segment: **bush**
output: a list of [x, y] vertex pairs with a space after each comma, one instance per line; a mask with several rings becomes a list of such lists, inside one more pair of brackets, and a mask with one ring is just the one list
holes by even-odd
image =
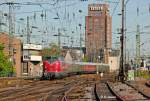
[[1, 43], [0, 45], [0, 76], [8, 76], [12, 70], [13, 68], [12, 69], [12, 64], [9, 60], [4, 54], [3, 51], [4, 47]]
[[135, 77], [141, 77], [146, 79], [150, 79], [150, 71], [148, 70], [139, 70], [135, 71]]

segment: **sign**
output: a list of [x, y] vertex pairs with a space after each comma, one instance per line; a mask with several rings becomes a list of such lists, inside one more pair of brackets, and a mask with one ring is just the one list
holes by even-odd
[[29, 61], [30, 59], [31, 58], [27, 55], [23, 55], [23, 61]]
[[42, 61], [42, 56], [30, 56], [30, 60], [33, 61]]
[[30, 44], [24, 44], [23, 47], [23, 49], [27, 49], [30, 50], [28, 49], [38, 50], [42, 50], [42, 45]]
[[27, 55], [23, 55], [23, 61], [42, 61], [42, 56], [37, 56], [29, 55], [31, 56]]
[[102, 11], [103, 9], [103, 7], [101, 6], [91, 6], [90, 9], [92, 11]]
[[128, 80], [134, 80], [134, 70], [129, 70], [128, 73]]

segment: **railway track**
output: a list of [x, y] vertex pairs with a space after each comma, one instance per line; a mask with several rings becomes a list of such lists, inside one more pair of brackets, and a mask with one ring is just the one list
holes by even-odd
[[111, 88], [117, 97], [123, 101], [150, 101], [150, 99], [145, 96], [140, 92], [136, 89], [135, 89], [129, 85], [125, 83], [117, 82], [118, 83], [114, 83], [112, 84], [111, 82], [110, 86], [111, 84]]
[[[79, 99], [77, 97], [79, 96], [73, 96], [68, 93], [71, 93], [74, 89], [77, 90], [79, 85], [83, 85], [81, 84], [86, 82], [84, 81], [80, 82], [82, 81], [80, 81], [78, 82], [69, 88], [67, 88], [69, 89], [65, 91], [64, 95], [61, 100], [62, 101], [68, 101], [68, 99]], [[82, 89], [81, 91], [83, 91]], [[69, 97], [69, 95], [70, 95], [70, 96]]]
[[140, 93], [139, 92], [139, 91], [133, 87], [124, 83], [119, 82], [115, 82], [113, 78], [114, 78], [114, 75], [112, 74], [105, 74], [104, 77], [100, 78], [100, 75], [80, 75], [68, 77], [64, 78], [65, 79], [46, 81], [33, 81], [27, 85], [23, 85], [16, 87], [10, 87], [2, 89], [0, 89], [0, 101], [130, 101], [150, 101], [149, 99], [142, 95], [144, 94]]
[[[93, 83], [87, 82], [88, 81], [85, 81], [81, 82], [77, 85], [72, 88], [71, 88], [66, 92], [65, 93], [65, 94], [62, 99], [61, 101], [71, 101], [74, 100], [83, 101], [87, 100], [85, 101], [91, 100], [89, 101], [94, 101], [93, 88]], [[89, 85], [86, 84], [89, 83]]]
[[100, 83], [96, 85], [96, 91], [98, 98], [99, 101], [119, 101], [119, 99], [117, 99], [117, 98], [113, 93], [109, 87], [110, 86], [106, 83]]
[[[0, 89], [0, 101], [71, 101], [75, 99], [78, 101], [83, 101], [81, 100], [87, 101], [94, 101], [94, 95], [93, 91], [95, 82], [96, 81], [95, 76], [89, 75], [83, 75], [79, 76], [75, 76], [67, 77], [63, 79], [58, 80], [46, 81], [33, 81], [33, 82], [26, 85], [22, 85], [17, 87], [9, 87], [2, 89]], [[89, 99], [89, 94], [92, 97], [90, 98]], [[80, 100], [78, 100], [79, 98]]]
[[56, 89], [55, 93], [53, 92], [52, 91], [51, 95], [48, 96], [46, 100], [43, 101], [55, 101], [52, 99], [55, 99], [57, 101], [95, 101], [94, 90], [94, 82], [96, 81], [95, 77], [88, 76], [90, 77], [88, 78], [89, 77], [84, 78], [80, 78], [77, 82], [74, 82], [74, 84], [68, 85], [67, 86], [62, 88], [64, 90], [58, 89], [58, 92]]
[[[65, 85], [69, 85], [70, 84], [71, 86], [71, 82], [73, 82], [77, 80], [77, 78], [75, 77], [71, 77], [69, 78], [60, 80], [46, 81], [36, 81], [28, 85], [24, 85], [21, 87], [14, 87], [10, 89], [11, 88], [6, 88], [3, 90], [2, 88], [0, 91], [0, 101], [40, 101], [38, 100], [42, 98], [46, 95], [51, 92], [54, 91], [59, 88], [63, 88]], [[53, 101], [55, 101], [54, 99]]]
[[150, 88], [150, 80], [146, 82], [145, 85]]
[[112, 73], [108, 74], [105, 74], [102, 78], [101, 76], [100, 81], [95, 84], [95, 92], [96, 100], [99, 101], [120, 101], [120, 99], [118, 99], [118, 98], [113, 92], [113, 91], [110, 86], [108, 82], [115, 82], [115, 75]]
[[[126, 83], [116, 82], [115, 82], [113, 78], [115, 76], [112, 74], [105, 74], [104, 77], [102, 77], [100, 81], [95, 84], [95, 90], [96, 100], [99, 101], [150, 101], [150, 100], [149, 96], [147, 96], [138, 89], [137, 88], [137, 87], [131, 85]], [[139, 84], [139, 88], [142, 87], [144, 86], [140, 86]], [[149, 93], [149, 92], [150, 91], [146, 92]]]
[[126, 82], [125, 83], [133, 88], [138, 91], [144, 96], [150, 99], [150, 88], [146, 83], [148, 82], [145, 80], [143, 81], [136, 81], [132, 82], [134, 81]]

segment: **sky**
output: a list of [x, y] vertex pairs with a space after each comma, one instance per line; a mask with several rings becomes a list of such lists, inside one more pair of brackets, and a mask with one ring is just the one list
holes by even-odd
[[[83, 39], [82, 43], [84, 46], [85, 18], [86, 14], [87, 16], [88, 11], [87, 6], [91, 3], [108, 3], [110, 6], [110, 14], [112, 17], [112, 29], [113, 38], [112, 36], [113, 42], [113, 48], [120, 48], [118, 44], [115, 44], [120, 41], [119, 37], [118, 30], [121, 26], [121, 16], [118, 15], [121, 13], [121, 0], [109, 0], [89, 0], [85, 1], [75, 0], [60, 0], [56, 2], [58, 0], [1, 0], [0, 3], [3, 5], [0, 5], [0, 9], [2, 13], [8, 13], [8, 5], [2, 4], [11, 1], [13, 1], [21, 4], [16, 4], [14, 8], [15, 18], [15, 35], [18, 36], [23, 35], [23, 39], [25, 43], [26, 41], [26, 22], [27, 17], [28, 15], [30, 19], [29, 22], [30, 27], [33, 26], [31, 36], [31, 42], [34, 43], [43, 43], [45, 46], [50, 43], [58, 43], [58, 37], [55, 35], [58, 35], [58, 29], [60, 29], [60, 32], [62, 36], [61, 39], [61, 45], [74, 46], [79, 46], [79, 42], [80, 34], [81, 34]], [[126, 8], [126, 40], [127, 38], [126, 44], [126, 48], [128, 51], [130, 56], [134, 56], [135, 54], [136, 45], [135, 42], [136, 42], [135, 38], [137, 29], [136, 28], [137, 24], [141, 25], [140, 26], [140, 31], [142, 32], [141, 37], [141, 54], [144, 55], [150, 55], [150, 46], [149, 48], [150, 40], [150, 19], [149, 21], [150, 15], [149, 7], [150, 5], [150, 0], [125, 0], [126, 3], [127, 1]], [[8, 23], [8, 19], [4, 18], [3, 19], [4, 22]], [[139, 16], [137, 16], [137, 7], [139, 10]], [[3, 27], [4, 31], [8, 29], [8, 27]], [[79, 25], [79, 24], [81, 24], [81, 31]], [[33, 2], [29, 4], [28, 2]], [[43, 17], [40, 16], [43, 15]], [[149, 32], [147, 33], [144, 32]]]

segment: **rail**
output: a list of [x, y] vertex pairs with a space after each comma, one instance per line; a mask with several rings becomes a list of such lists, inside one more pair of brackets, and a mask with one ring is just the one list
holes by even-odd
[[122, 101], [126, 101], [122, 99], [117, 92], [114, 91], [112, 87], [109, 83], [110, 82], [106, 82], [107, 85], [110, 91], [115, 95], [117, 100]]
[[144, 84], [148, 87], [150, 87], [150, 81], [148, 81]]
[[142, 91], [128, 83], [129, 82], [126, 82], [124, 83], [131, 87], [137, 91], [146, 98], [149, 99], [150, 99], [150, 96], [147, 95], [142, 92]]
[[[46, 96], [50, 96], [51, 94], [55, 93], [56, 89], [58, 91], [56, 92], [61, 92], [61, 93], [65, 91], [64, 87], [70, 87], [74, 84], [76, 83], [79, 78], [78, 79], [75, 75], [74, 77], [69, 77], [65, 79], [57, 80], [53, 80], [49, 81], [51, 80], [35, 81], [35, 80], [25, 84], [21, 84], [21, 86], [19, 82], [16, 86], [13, 87], [13, 88], [9, 86], [5, 88], [1, 88], [0, 91], [0, 101], [32, 101], [34, 100], [39, 101], [37, 100], [42, 101], [46, 101]], [[54, 101], [57, 99], [52, 100]]]
[[[112, 90], [112, 93], [113, 91], [116, 96], [117, 96], [117, 100], [118, 99], [121, 101], [125, 101], [129, 100], [136, 101], [144, 101], [142, 100], [150, 101], [148, 100], [149, 98], [148, 97], [144, 95], [144, 94], [134, 87], [129, 84], [125, 83], [118, 82], [115, 84], [111, 84], [111, 86], [110, 86]], [[109, 82], [108, 84], [110, 85]]]
[[86, 82], [87, 81], [80, 81], [76, 84], [75, 84], [65, 92], [63, 97], [62, 97], [61, 101], [67, 101], [67, 95], [74, 89], [79, 85]]
[[100, 97], [98, 96], [96, 84], [95, 83], [94, 92], [94, 93], [96, 101], [102, 101]]

